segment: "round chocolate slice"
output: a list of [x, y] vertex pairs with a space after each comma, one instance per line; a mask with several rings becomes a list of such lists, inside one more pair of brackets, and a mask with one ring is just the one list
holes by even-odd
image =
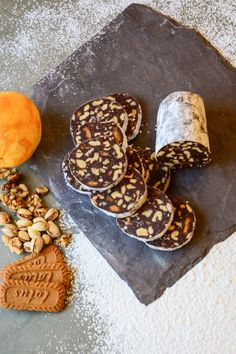
[[154, 163], [153, 169], [150, 172], [148, 183], [149, 186], [153, 186], [157, 188], [158, 188], [164, 192], [167, 190], [170, 183], [171, 173], [171, 171], [169, 167], [163, 163], [159, 162], [155, 159], [154, 160], [153, 159]]
[[138, 134], [140, 129], [142, 118], [142, 109], [138, 101], [133, 97], [126, 93], [115, 93], [109, 96], [108, 97], [108, 98], [114, 100], [119, 103], [123, 106], [128, 115], [128, 124], [126, 132], [127, 138], [129, 141], [135, 138]]
[[127, 159], [125, 153], [120, 145], [117, 144], [111, 139], [102, 140], [104, 139], [94, 139], [92, 140], [88, 140], [75, 147], [71, 152], [69, 166], [72, 173], [78, 182], [86, 189], [103, 191], [111, 188], [118, 184], [122, 180], [126, 173], [127, 165]]
[[134, 145], [128, 145], [127, 148], [126, 153], [128, 162], [128, 166], [130, 166], [136, 168], [140, 174], [144, 177], [144, 167], [141, 159], [139, 155], [137, 150], [132, 146]]
[[111, 122], [116, 124], [120, 126], [123, 130], [125, 132], [127, 128], [128, 120], [128, 116], [122, 105], [114, 101], [110, 100], [106, 98], [100, 98], [102, 99], [93, 100], [84, 104], [76, 110], [71, 119], [70, 126], [71, 136], [75, 139], [78, 128], [85, 123], [90, 122], [100, 123]]
[[62, 163], [62, 169], [65, 181], [68, 186], [77, 192], [84, 194], [90, 195], [90, 191], [83, 188], [81, 184], [79, 183], [71, 172], [69, 166], [69, 164], [71, 152], [70, 152], [66, 154]]
[[107, 214], [116, 217], [125, 217], [131, 215], [139, 209], [143, 204], [146, 200], [147, 196], [147, 188], [143, 178], [139, 172], [134, 168], [128, 167], [127, 171], [125, 176], [119, 184], [113, 188], [104, 192], [93, 192], [91, 196], [91, 200], [93, 205], [97, 207]]
[[148, 183], [150, 176], [151, 173], [154, 167], [155, 161], [155, 153], [151, 148], [145, 147], [139, 147], [135, 146], [135, 148], [137, 151], [140, 157], [144, 167], [144, 179], [146, 183]]
[[102, 138], [107, 139], [113, 139], [115, 143], [119, 144], [125, 151], [127, 147], [127, 139], [125, 134], [123, 130], [117, 125], [113, 123], [94, 123], [88, 122], [78, 127], [78, 129], [73, 137], [73, 141], [75, 145], [78, 145], [84, 141], [92, 139], [98, 139]]
[[154, 187], [148, 187], [148, 194], [146, 202], [142, 206], [136, 213], [128, 217], [124, 218], [117, 219], [117, 224], [128, 236], [136, 238], [142, 241], [147, 241], [154, 240], [162, 236], [167, 230], [172, 222], [174, 213], [172, 204], [170, 200], [165, 193], [158, 189]]
[[169, 228], [165, 234], [160, 238], [156, 240], [145, 243], [150, 247], [157, 250], [166, 251], [171, 251], [176, 250], [184, 246], [191, 241], [195, 230], [196, 224], [196, 218], [193, 210], [190, 206], [188, 202], [185, 202], [180, 199], [174, 196], [171, 200], [174, 207], [174, 218]]

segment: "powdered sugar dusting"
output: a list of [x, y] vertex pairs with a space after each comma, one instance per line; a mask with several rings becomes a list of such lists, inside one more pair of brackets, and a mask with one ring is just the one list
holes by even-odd
[[[158, 301], [146, 307], [138, 302], [129, 288], [115, 273], [82, 233], [74, 234], [74, 241], [65, 252], [69, 261], [77, 271], [75, 279], [74, 296], [71, 304], [66, 311], [55, 317], [43, 314], [44, 326], [35, 329], [41, 336], [37, 342], [37, 335], [30, 337], [32, 352], [44, 353], [47, 345], [47, 353], [112, 353], [116, 354], [141, 353], [212, 353], [221, 352], [234, 353], [236, 319], [234, 314], [236, 283], [235, 284], [236, 246], [236, 235], [230, 238], [222, 244], [218, 244], [208, 256], [161, 297]], [[11, 0], [0, 12], [0, 20], [8, 18], [3, 24], [4, 36], [0, 34], [0, 90], [15, 89], [30, 95], [32, 85], [82, 44], [99, 31], [122, 10], [132, 2], [128, 0], [69, 0], [65, 1]], [[149, 5], [187, 25], [198, 29], [236, 65], [236, 17], [234, 1], [226, 0], [205, 1], [201, 0], [155, 0], [151, 1], [138, 1]], [[74, 229], [74, 224], [68, 216], [63, 213], [62, 222], [63, 229]], [[22, 316], [22, 326], [27, 328], [27, 320]], [[44, 329], [49, 322], [51, 327]], [[30, 318], [36, 321], [37, 316]], [[28, 338], [20, 337], [27, 342]], [[56, 329], [63, 328], [61, 332]]]
[[[15, 89], [29, 94], [33, 83], [42, 77], [50, 70], [58, 64], [76, 49], [99, 31], [133, 1], [127, 0], [113, 1], [99, 0], [95, 1], [91, 0], [46, 1], [42, 4], [40, 0], [26, 1], [15, 1], [12, 6], [0, 12], [0, 18], [8, 16], [9, 20], [3, 28], [5, 35], [0, 41], [0, 57], [2, 65], [0, 73], [0, 90], [6, 90]], [[199, 29], [205, 36], [211, 39], [212, 43], [222, 51], [232, 62], [236, 63], [235, 57], [236, 39], [233, 34], [236, 22], [235, 7], [232, 1], [219, 0], [207, 3], [202, 0], [190, 0], [162, 1], [149, 0], [143, 1], [139, 0], [135, 3], [144, 3], [173, 17], [185, 24]], [[22, 17], [18, 15], [25, 10]]]

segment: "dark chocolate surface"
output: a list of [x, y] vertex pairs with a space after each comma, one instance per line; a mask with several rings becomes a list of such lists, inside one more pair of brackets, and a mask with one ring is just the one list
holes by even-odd
[[192, 209], [189, 204], [184, 202], [179, 198], [175, 197], [170, 199], [174, 208], [174, 217], [170, 227], [164, 235], [160, 238], [153, 241], [147, 242], [146, 244], [152, 247], [157, 249], [168, 250], [174, 250], [179, 248], [187, 244], [191, 239], [193, 235], [195, 229], [196, 221], [195, 215]]
[[[103, 30], [103, 34], [94, 38], [76, 51], [58, 67], [35, 85], [33, 98], [42, 112], [43, 134], [41, 143], [32, 160], [32, 166], [51, 189], [57, 199], [70, 214], [79, 227], [120, 276], [128, 283], [140, 301], [146, 304], [150, 303], [162, 295], [166, 288], [171, 286], [206, 255], [215, 244], [227, 238], [236, 228], [236, 212], [234, 195], [236, 195], [236, 118], [236, 70], [197, 33], [142, 5], [131, 5]], [[189, 201], [196, 214], [197, 226], [193, 240], [185, 248], [172, 252], [163, 252], [150, 249], [143, 243], [125, 236], [117, 227], [113, 218], [105, 215], [91, 205], [89, 198], [72, 191], [64, 182], [61, 164], [64, 156], [73, 146], [69, 129], [71, 116], [78, 106], [93, 98], [109, 95], [114, 92], [127, 92], [137, 98], [141, 103], [144, 114], [142, 132], [134, 141], [135, 145], [149, 146], [154, 150], [156, 116], [159, 103], [170, 93], [178, 90], [185, 90], [199, 93], [204, 99], [205, 103], [213, 162], [208, 167], [179, 170], [172, 176], [170, 193]]]
[[164, 235], [164, 234], [172, 223], [174, 213], [174, 209], [170, 200], [166, 194], [159, 189], [152, 187], [148, 187], [147, 199], [145, 203], [133, 215], [123, 218], [117, 219], [117, 224], [128, 236], [137, 238], [139, 240], [144, 241], [153, 240]]
[[134, 168], [129, 167], [124, 178], [122, 180], [118, 185], [107, 191], [101, 192], [97, 192], [93, 191], [91, 198], [92, 203], [103, 211], [108, 213], [112, 216], [117, 217], [124, 217], [132, 214], [145, 202], [147, 193], [147, 188], [143, 178], [141, 174]]
[[99, 98], [85, 103], [80, 107], [76, 110], [71, 119], [71, 123], [70, 128], [72, 136], [76, 136], [77, 131], [81, 125], [87, 122], [94, 122], [101, 123], [112, 122], [116, 124], [119, 124], [121, 128], [125, 127], [124, 131], [125, 131], [128, 123], [128, 116], [122, 105], [118, 103], [105, 98]]
[[133, 145], [128, 145], [126, 152], [127, 159], [128, 163], [128, 167], [129, 166], [136, 168], [140, 174], [144, 177], [144, 166], [142, 161], [137, 151], [138, 150], [134, 148]]
[[128, 124], [126, 132], [127, 138], [129, 140], [131, 140], [135, 138], [139, 132], [139, 128], [141, 124], [142, 116], [141, 107], [137, 100], [133, 97], [125, 93], [115, 93], [110, 96], [107, 96], [110, 98], [121, 104], [127, 113], [128, 117]]

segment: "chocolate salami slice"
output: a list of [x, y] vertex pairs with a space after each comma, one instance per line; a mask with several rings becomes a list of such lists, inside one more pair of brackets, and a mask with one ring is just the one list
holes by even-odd
[[128, 162], [128, 166], [130, 166], [136, 168], [140, 174], [144, 177], [144, 167], [142, 161], [136, 148], [133, 147], [133, 145], [128, 145], [127, 148], [126, 153]]
[[108, 96], [108, 98], [114, 100], [119, 103], [123, 106], [128, 115], [128, 124], [126, 132], [127, 138], [129, 141], [135, 138], [138, 134], [140, 129], [142, 118], [142, 109], [138, 101], [133, 97], [126, 93], [115, 93], [110, 96]]
[[73, 141], [75, 145], [79, 145], [81, 143], [86, 140], [93, 139], [98, 139], [102, 137], [102, 138], [107, 139], [113, 139], [115, 143], [119, 144], [125, 151], [127, 147], [127, 139], [125, 134], [123, 130], [119, 126], [115, 124], [110, 122], [108, 123], [94, 123], [88, 122], [78, 127], [78, 129], [74, 135], [73, 137]]
[[71, 119], [70, 125], [70, 129], [72, 137], [75, 138], [77, 132], [79, 127], [85, 123], [91, 122], [100, 123], [111, 122], [116, 124], [120, 126], [123, 130], [125, 132], [127, 128], [128, 122], [128, 116], [122, 105], [114, 101], [110, 100], [106, 98], [100, 98], [102, 99], [93, 100], [84, 104], [76, 110]]
[[165, 193], [168, 188], [170, 183], [171, 175], [171, 171], [168, 165], [165, 165], [165, 164], [154, 159], [154, 164], [153, 168], [150, 172], [148, 183], [149, 186], [153, 186], [163, 191]]
[[157, 116], [156, 145], [155, 150], [158, 158], [161, 159], [172, 168], [193, 167], [203, 167], [211, 161], [211, 156], [209, 142], [205, 109], [203, 100], [198, 94], [182, 91], [170, 93], [160, 104]]
[[135, 147], [140, 157], [144, 167], [144, 179], [146, 183], [148, 183], [150, 176], [151, 173], [154, 167], [155, 161], [155, 152], [151, 149], [147, 147], [143, 148], [144, 147]]
[[174, 207], [174, 218], [171, 225], [165, 234], [160, 238], [153, 241], [147, 242], [147, 245], [152, 248], [163, 251], [172, 251], [180, 248], [184, 246], [191, 241], [193, 236], [196, 225], [196, 218], [193, 210], [190, 206], [188, 202], [185, 202], [175, 196], [174, 198], [170, 198]]
[[154, 240], [162, 236], [167, 230], [172, 222], [174, 213], [172, 204], [170, 200], [165, 193], [158, 189], [154, 187], [148, 187], [148, 196], [146, 201], [138, 211], [134, 214], [128, 217], [124, 218], [117, 219], [117, 223], [120, 228], [129, 236], [136, 238], [142, 241]]
[[139, 209], [143, 204], [146, 200], [147, 196], [147, 188], [143, 178], [139, 172], [134, 168], [128, 167], [127, 171], [125, 176], [119, 184], [113, 188], [107, 191], [102, 192], [93, 192], [91, 198], [93, 205], [97, 207], [107, 214], [116, 217], [125, 217], [131, 215]]
[[66, 154], [62, 163], [62, 169], [65, 181], [68, 186], [77, 192], [84, 194], [90, 195], [90, 191], [83, 188], [82, 186], [77, 180], [71, 172], [69, 166], [70, 160], [70, 156], [71, 152], [70, 152]]
[[116, 144], [113, 140], [106, 139], [104, 140], [100, 139], [98, 140], [94, 139], [92, 140], [88, 140], [75, 147], [71, 152], [69, 166], [72, 173], [78, 182], [86, 189], [103, 191], [111, 188], [118, 184], [125, 176], [127, 167], [127, 159], [125, 153], [120, 145]]

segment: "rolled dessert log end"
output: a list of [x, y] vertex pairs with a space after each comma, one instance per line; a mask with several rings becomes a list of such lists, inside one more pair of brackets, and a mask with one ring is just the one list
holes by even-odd
[[157, 116], [156, 141], [156, 148], [155, 146], [156, 157], [164, 162], [172, 168], [195, 167], [202, 167], [208, 164], [211, 160], [211, 156], [204, 103], [202, 97], [197, 94], [183, 91], [177, 91], [168, 95], [160, 104]]

